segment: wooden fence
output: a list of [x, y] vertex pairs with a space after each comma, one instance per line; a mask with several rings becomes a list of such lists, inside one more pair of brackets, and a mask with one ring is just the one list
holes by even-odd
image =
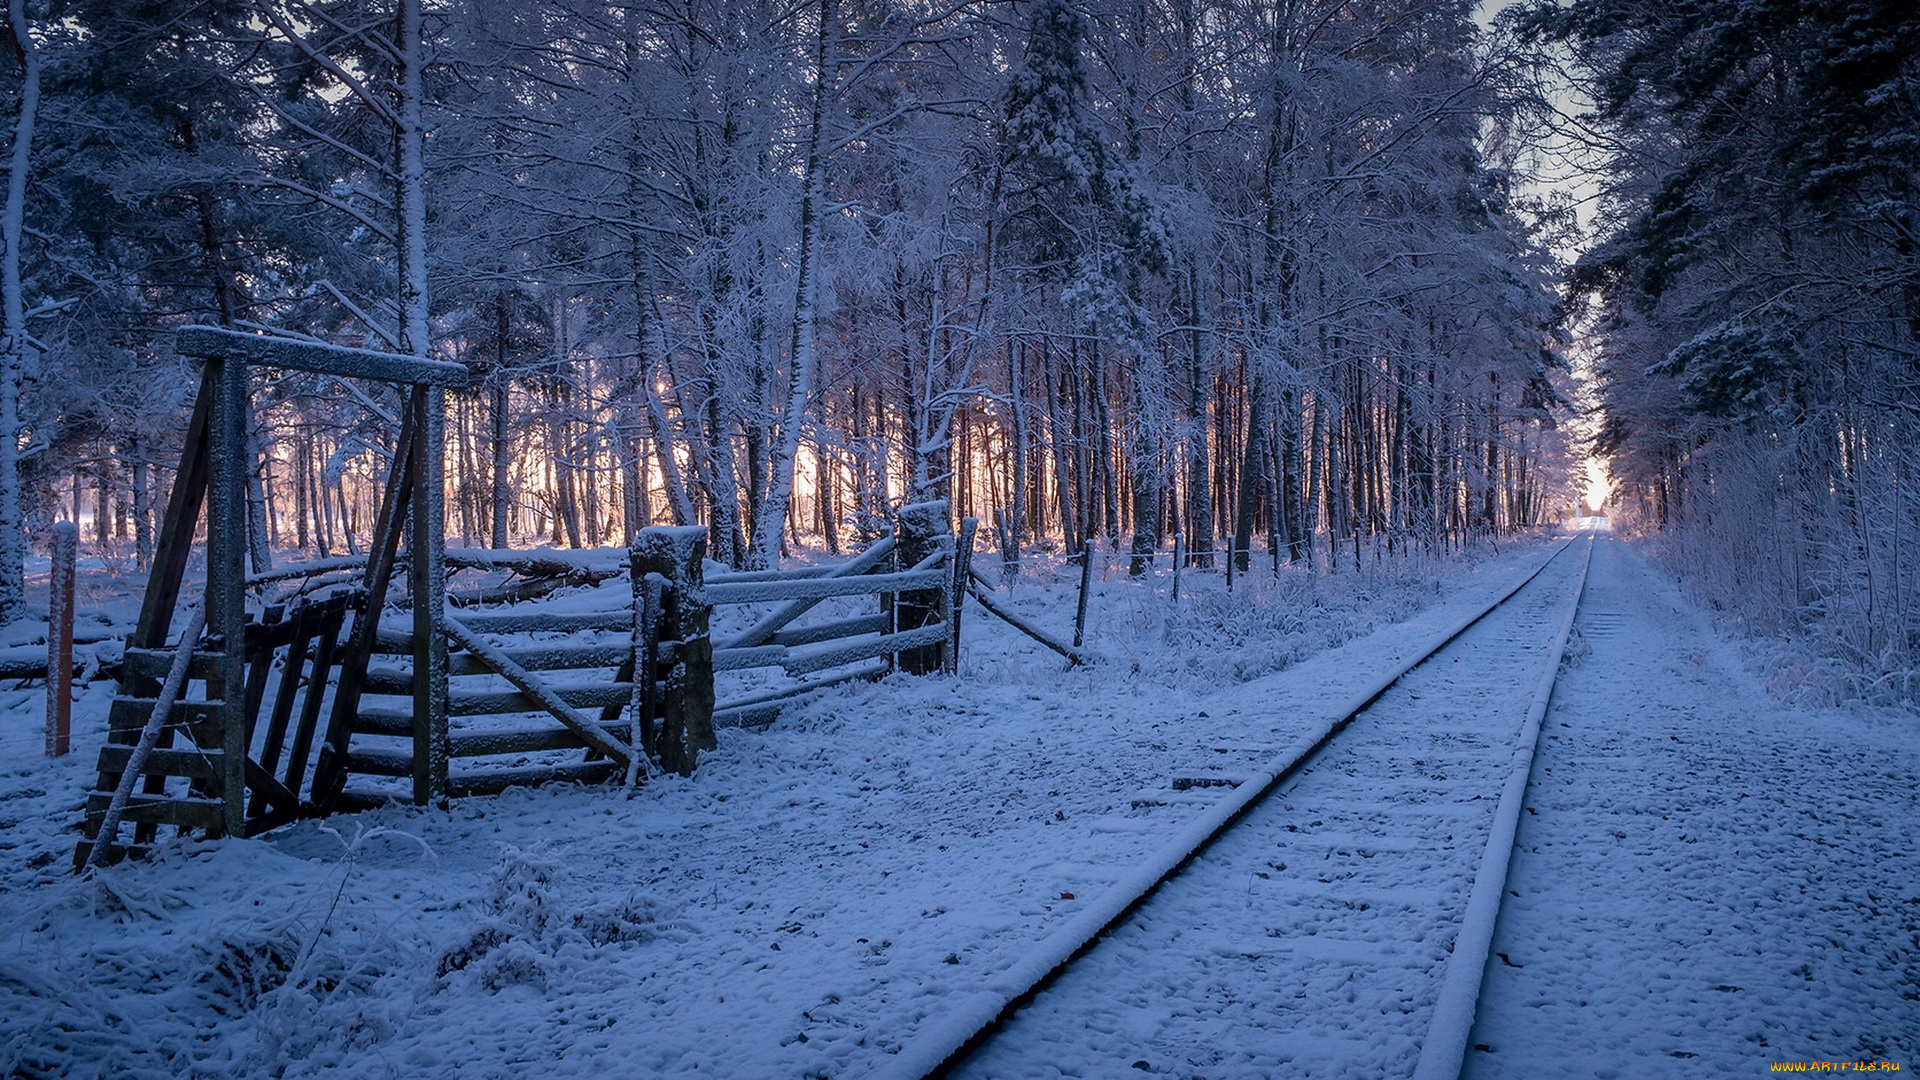
[[[547, 781], [633, 780], [650, 767], [690, 773], [720, 727], [765, 724], [783, 707], [828, 686], [887, 673], [954, 671], [974, 522], [964, 521], [960, 539], [948, 530], [944, 502], [902, 507], [893, 533], [843, 564], [787, 571], [704, 576], [706, 532], [703, 528], [647, 528], [629, 551], [630, 604], [583, 612], [544, 602], [464, 608], [435, 619], [444, 648], [422, 649], [417, 620], [378, 619], [379, 591], [337, 580], [328, 595], [271, 605], [245, 625], [239, 650], [194, 625], [179, 645], [132, 643], [126, 652], [112, 726], [122, 736], [103, 748], [76, 864], [88, 862], [102, 828], [113, 828], [113, 855], [146, 848], [167, 828], [217, 835], [254, 835], [304, 816], [363, 808], [396, 799], [423, 803]], [[444, 657], [444, 696], [422, 711], [419, 658]], [[807, 619], [826, 600], [848, 608], [848, 598], [866, 610]], [[716, 691], [745, 674], [760, 684], [721, 699]], [[243, 784], [225, 778], [224, 747], [231, 741]], [[142, 748], [132, 736], [145, 726], [161, 736]], [[716, 608], [735, 626], [714, 639]], [[237, 714], [245, 725], [230, 741], [223, 722]], [[133, 791], [114, 793], [124, 774], [138, 776]], [[117, 834], [121, 821], [135, 828], [130, 845]], [[222, 670], [229, 656], [242, 660], [233, 676]]]
[[[953, 672], [973, 521], [962, 522], [962, 538], [947, 530], [945, 502], [903, 506], [894, 532], [851, 560], [834, 566], [705, 576], [706, 529], [658, 527], [643, 530], [630, 551], [631, 605], [601, 611], [542, 611], [531, 605], [446, 615], [449, 727], [429, 750], [446, 756], [446, 796], [486, 794], [514, 785], [554, 780], [603, 781], [651, 766], [687, 774], [716, 742], [716, 728], [768, 724], [783, 707], [828, 686], [900, 672]], [[328, 809], [353, 809], [409, 794], [401, 782], [424, 774], [412, 705], [411, 633], [383, 632], [377, 637], [350, 728], [331, 737], [339, 774]], [[803, 618], [825, 600], [870, 597], [869, 611], [822, 620]], [[716, 692], [729, 673], [753, 673], [786, 681], [721, 699]], [[712, 629], [716, 609], [764, 608], [747, 626], [716, 635]]]

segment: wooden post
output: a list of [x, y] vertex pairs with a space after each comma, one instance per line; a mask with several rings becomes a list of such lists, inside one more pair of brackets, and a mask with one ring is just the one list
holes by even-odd
[[[902, 570], [913, 567], [942, 552], [952, 556], [954, 537], [947, 530], [948, 504], [944, 499], [902, 506], [898, 512], [896, 549]], [[895, 632], [903, 632], [943, 622], [951, 615], [951, 594], [946, 587], [899, 593], [895, 602]], [[913, 674], [930, 674], [944, 669], [944, 643], [902, 650], [897, 658], [900, 670]]]
[[220, 831], [226, 836], [245, 836], [244, 766], [247, 754], [245, 671], [245, 597], [247, 418], [250, 409], [246, 364], [238, 359], [209, 360], [214, 398], [210, 427], [209, 470], [207, 494], [207, 552], [206, 629], [218, 651], [216, 675], [208, 680], [207, 692], [211, 711], [218, 723], [218, 747], [209, 745], [211, 733], [196, 733], [195, 740], [202, 750], [220, 750], [215, 775], [222, 806]]
[[632, 576], [635, 610], [635, 621], [630, 672], [633, 689], [629, 738], [630, 751], [628, 781], [631, 788], [643, 777], [644, 765], [657, 741], [656, 731], [660, 710], [658, 675], [659, 669], [662, 604], [669, 584], [662, 575], [643, 572], [636, 564]]
[[70, 751], [75, 566], [77, 549], [77, 525], [70, 520], [55, 524], [49, 599], [46, 729], [46, 757], [61, 757]]
[[[696, 769], [699, 752], [717, 747], [712, 722], [714, 699], [712, 647], [710, 632], [711, 609], [703, 594], [707, 531], [704, 527], [650, 527], [640, 530], [629, 553], [633, 580], [644, 582], [652, 574], [665, 580], [659, 604], [660, 652], [672, 646], [673, 662], [664, 673], [665, 684], [649, 754], [660, 767], [687, 776]], [[636, 679], [654, 679], [662, 672], [636, 672]]]
[[444, 391], [439, 386], [415, 385], [409, 395], [412, 424], [409, 588], [413, 615], [413, 690], [414, 704], [413, 801], [417, 806], [446, 798], [449, 789], [448, 664], [445, 633], [444, 456], [445, 428]]
[[1180, 596], [1180, 577], [1182, 566], [1186, 558], [1184, 535], [1177, 532], [1174, 537], [1174, 555], [1172, 573], [1172, 601], [1177, 604]]
[[354, 620], [351, 641], [345, 649], [328, 725], [316, 764], [310, 798], [322, 812], [330, 812], [344, 788], [350, 740], [357, 722], [359, 703], [398, 553], [400, 537], [409, 514], [414, 473], [412, 466], [414, 411], [409, 407], [402, 415], [389, 473], [370, 541], [365, 586]]
[[1084, 632], [1094, 552], [1094, 543], [1090, 538], [1085, 544], [1082, 554], [1082, 566], [1074, 628], [1073, 648], [1079, 649], [1084, 644]]
[[969, 516], [962, 520], [954, 554], [950, 591], [951, 596], [949, 620], [950, 628], [941, 669], [947, 674], [956, 674], [959, 654], [962, 611], [970, 580], [974, 539], [979, 523], [977, 518]]

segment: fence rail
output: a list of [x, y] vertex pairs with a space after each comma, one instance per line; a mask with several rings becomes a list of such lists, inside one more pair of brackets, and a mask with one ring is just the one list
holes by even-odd
[[[632, 602], [617, 609], [585, 612], [469, 608], [447, 622], [448, 727], [435, 744], [450, 762], [448, 793], [471, 794], [541, 779], [607, 779], [631, 771], [634, 755], [667, 770], [690, 772], [720, 727], [765, 725], [788, 705], [831, 686], [903, 671], [953, 671], [957, 610], [966, 582], [956, 571], [957, 538], [948, 529], [944, 503], [902, 507], [895, 531], [841, 564], [792, 570], [704, 575], [706, 531], [696, 527], [643, 529], [628, 554]], [[348, 775], [367, 779], [343, 796], [345, 806], [364, 805], [418, 772], [412, 659], [418, 643], [409, 629], [381, 629], [373, 639], [345, 764]], [[716, 676], [773, 671], [790, 684], [717, 696]], [[716, 640], [710, 628], [716, 608], [764, 607], [747, 628]], [[872, 597], [871, 610], [801, 622], [824, 601]], [[556, 761], [555, 752], [583, 751], [584, 761]], [[527, 640], [547, 633], [560, 640]]]

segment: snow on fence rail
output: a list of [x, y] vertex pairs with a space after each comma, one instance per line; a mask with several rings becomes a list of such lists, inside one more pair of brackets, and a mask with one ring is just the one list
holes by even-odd
[[[828, 686], [898, 670], [916, 673], [954, 670], [958, 603], [967, 562], [947, 528], [944, 502], [902, 507], [895, 533], [838, 566], [705, 575], [706, 529], [656, 527], [641, 531], [628, 555], [634, 603], [611, 611], [468, 610], [447, 620], [450, 729], [440, 745], [450, 762], [448, 794], [476, 794], [543, 779], [602, 780], [632, 773], [641, 759], [672, 772], [692, 772], [701, 751], [715, 747], [715, 728], [769, 723], [788, 704]], [[382, 662], [369, 666], [342, 767], [349, 777], [374, 779], [342, 794], [342, 806], [363, 805], [400, 794], [391, 782], [417, 772], [412, 710], [414, 637], [409, 632], [381, 631], [372, 645]], [[799, 682], [716, 700], [715, 675], [774, 667]], [[710, 625], [716, 607], [771, 604], [773, 609], [716, 644]], [[874, 611], [798, 626], [796, 620], [826, 599], [874, 596]], [[556, 761], [553, 751], [586, 750], [583, 761]]]

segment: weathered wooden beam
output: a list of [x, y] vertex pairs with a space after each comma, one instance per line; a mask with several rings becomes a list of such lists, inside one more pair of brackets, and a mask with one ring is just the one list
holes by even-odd
[[938, 592], [943, 590], [949, 575], [937, 566], [930, 569], [903, 571], [894, 573], [811, 579], [776, 583], [754, 583], [706, 585], [703, 589], [704, 598], [713, 606], [770, 600], [811, 600], [883, 592]]
[[458, 619], [447, 615], [442, 621], [446, 634], [469, 652], [482, 659], [563, 724], [574, 731], [589, 746], [615, 760], [624, 768], [629, 759], [629, 749], [608, 735], [595, 719], [575, 711], [542, 681], [507, 657], [501, 650], [484, 641]]
[[[650, 527], [639, 531], [630, 550], [632, 580], [642, 582], [655, 574], [665, 583], [660, 592], [659, 639], [663, 652], [666, 641], [675, 642], [675, 661], [669, 666], [661, 661], [666, 687], [660, 698], [659, 723], [643, 733], [653, 741], [645, 748], [660, 767], [687, 776], [697, 767], [698, 753], [717, 747], [712, 724], [714, 704], [713, 643], [710, 632], [711, 607], [703, 589], [706, 529], [698, 527]], [[638, 673], [637, 679], [645, 689], [655, 673]]]
[[983, 608], [1032, 639], [1060, 654], [1069, 661], [1069, 668], [1085, 662], [1087, 656], [1077, 648], [1058, 643], [993, 600], [990, 594], [972, 581], [967, 582], [968, 591]]
[[780, 630], [770, 637], [768, 644], [795, 647], [862, 634], [886, 632], [890, 622], [884, 614], [874, 613], [794, 628]]
[[962, 519], [956, 542], [951, 578], [948, 583], [949, 609], [947, 619], [949, 630], [948, 640], [943, 644], [942, 671], [948, 675], [957, 674], [961, 641], [961, 628], [963, 609], [972, 561], [974, 540], [979, 523], [977, 518], [969, 516]]
[[417, 385], [411, 390], [409, 407], [413, 422], [411, 505], [409, 509], [409, 593], [413, 605], [415, 746], [414, 803], [419, 806], [447, 797], [449, 776], [448, 733], [448, 651], [444, 630], [447, 618], [444, 524], [445, 392], [440, 385]]
[[945, 623], [934, 623], [877, 637], [830, 643], [803, 650], [792, 651], [779, 662], [788, 673], [798, 676], [888, 654], [900, 654], [942, 644], [948, 632]]
[[[449, 715], [457, 717], [502, 715], [545, 710], [544, 704], [517, 690], [455, 690], [449, 694]], [[570, 708], [585, 709], [602, 709], [614, 705], [626, 706], [634, 687], [628, 682], [599, 682], [584, 684], [552, 684], [548, 686], [552, 696]]]
[[354, 620], [351, 642], [344, 653], [328, 724], [320, 747], [309, 797], [322, 812], [331, 812], [346, 782], [346, 762], [368, 664], [380, 638], [380, 622], [397, 556], [402, 526], [408, 517], [412, 482], [413, 409], [405, 410], [370, 546], [364, 594]]
[[853, 681], [878, 679], [890, 672], [889, 664], [877, 663], [856, 670], [845, 672], [765, 693], [721, 703], [714, 709], [715, 726], [753, 726], [770, 722], [782, 708], [820, 690]]
[[[226, 836], [245, 836], [245, 781], [243, 765], [248, 751], [245, 630], [246, 512], [246, 479], [251, 463], [247, 437], [250, 402], [245, 364], [236, 359], [216, 359], [209, 362], [215, 394], [210, 433], [207, 503], [207, 578], [205, 604], [206, 631], [220, 653], [217, 676], [207, 681], [207, 697], [223, 701], [218, 718], [220, 745], [225, 754], [217, 792], [225, 808], [219, 831]], [[204, 747], [207, 740], [195, 738]]]
[[388, 382], [451, 388], [467, 387], [472, 377], [466, 365], [419, 359], [409, 356], [222, 329], [210, 326], [187, 326], [175, 333], [175, 349], [180, 355], [215, 361], [265, 365], [344, 377], [365, 378]]
[[[780, 595], [790, 602], [756, 622], [754, 626], [724, 643], [721, 647], [730, 649], [756, 646], [768, 643], [776, 633], [818, 603], [824, 596], [805, 598], [803, 593], [787, 591], [784, 586]], [[824, 579], [837, 579], [857, 576], [880, 564], [893, 549], [895, 541], [891, 535], [881, 538], [860, 555], [827, 573]], [[707, 590], [723, 587], [724, 582], [717, 580], [706, 585]], [[750, 584], [730, 575], [730, 579], [744, 586]]]
[[[899, 580], [887, 588], [898, 591], [894, 604], [895, 630], [901, 633], [936, 624], [944, 627], [951, 612], [950, 573], [936, 569], [879, 576]], [[897, 514], [898, 554], [901, 562], [917, 567], [954, 552], [955, 538], [948, 530], [948, 504], [944, 499], [902, 506]], [[937, 641], [918, 648], [901, 650], [897, 655], [898, 669], [911, 674], [931, 674], [944, 668], [942, 644]]]

